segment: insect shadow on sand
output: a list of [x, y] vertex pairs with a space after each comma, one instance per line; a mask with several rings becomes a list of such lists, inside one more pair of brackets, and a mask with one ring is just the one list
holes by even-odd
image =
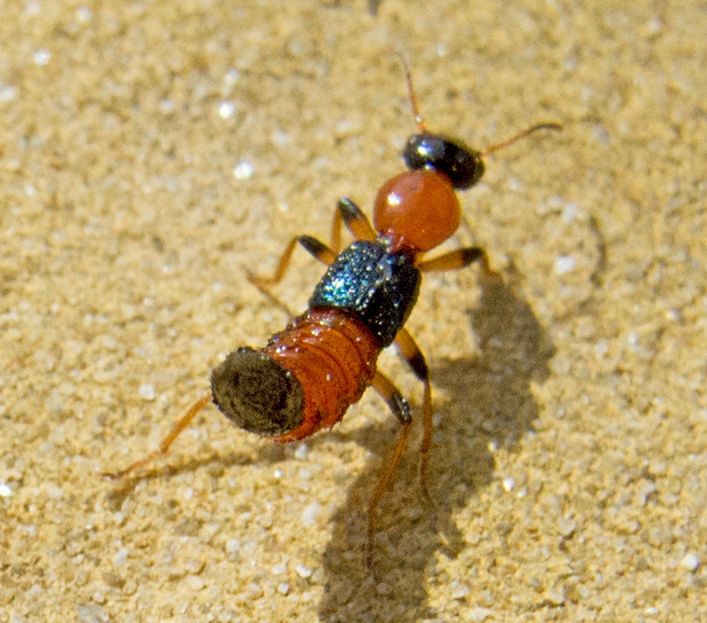
[[[325, 594], [319, 608], [320, 620], [326, 623], [364, 621], [413, 621], [436, 616], [427, 602], [425, 582], [437, 552], [454, 559], [466, 546], [463, 534], [453, 522], [454, 512], [472, 503], [478, 489], [489, 484], [493, 477], [495, 462], [489, 447], [490, 443], [513, 448], [532, 427], [539, 409], [531, 392], [531, 382], [542, 382], [548, 376], [548, 363], [554, 352], [552, 343], [527, 302], [517, 294], [518, 276], [513, 268], [505, 281], [495, 277], [482, 278], [479, 304], [469, 311], [471, 329], [477, 337], [481, 352], [477, 357], [439, 363], [432, 368], [433, 386], [448, 395], [448, 401], [435, 409], [443, 420], [435, 432], [428, 477], [434, 508], [426, 504], [421, 495], [417, 472], [417, 453], [409, 451], [381, 508], [381, 521], [372, 570], [366, 567], [366, 500], [378, 476], [379, 462], [374, 460], [350, 487], [344, 504], [333, 516], [333, 535], [324, 555]], [[386, 435], [366, 435], [364, 430], [360, 440], [375, 454], [383, 457], [388, 447]]]

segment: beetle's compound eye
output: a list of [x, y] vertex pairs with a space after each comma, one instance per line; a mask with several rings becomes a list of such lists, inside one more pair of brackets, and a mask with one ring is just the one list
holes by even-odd
[[406, 164], [411, 170], [427, 169], [442, 173], [448, 177], [454, 188], [462, 190], [470, 188], [480, 179], [484, 171], [484, 165], [480, 153], [458, 142], [436, 134], [423, 133], [412, 135], [408, 140], [403, 151], [403, 157]]
[[282, 435], [298, 427], [304, 419], [303, 407], [304, 401], [302, 388], [298, 380], [288, 371], [264, 354], [249, 348], [241, 348], [230, 353], [224, 361], [213, 370], [211, 377], [212, 392], [214, 403], [230, 420], [243, 429], [265, 436]]

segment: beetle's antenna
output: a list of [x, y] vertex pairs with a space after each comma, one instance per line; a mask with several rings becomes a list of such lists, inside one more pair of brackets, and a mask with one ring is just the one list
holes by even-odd
[[409, 100], [414, 117], [420, 133], [426, 133], [426, 127], [423, 116], [419, 108], [411, 73], [408, 63], [402, 53], [398, 51], [396, 53], [403, 67], [408, 89]]
[[545, 122], [536, 124], [517, 134], [505, 140], [487, 147], [484, 151], [481, 152], [481, 157], [486, 156], [508, 146], [525, 137], [539, 130], [561, 130], [563, 125], [553, 122]]

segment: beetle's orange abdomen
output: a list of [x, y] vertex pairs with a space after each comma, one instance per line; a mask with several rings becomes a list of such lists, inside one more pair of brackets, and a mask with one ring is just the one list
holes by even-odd
[[360, 321], [341, 310], [316, 308], [309, 310], [292, 321], [284, 331], [275, 335], [261, 352], [294, 376], [302, 387], [304, 397], [303, 418], [299, 426], [275, 438], [279, 441], [289, 441], [304, 438], [322, 428], [329, 428], [340, 420], [349, 406], [358, 401], [375, 374], [377, 360], [381, 347], [369, 329]]

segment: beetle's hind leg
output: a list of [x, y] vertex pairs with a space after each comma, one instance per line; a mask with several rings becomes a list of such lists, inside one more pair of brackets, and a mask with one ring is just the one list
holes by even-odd
[[187, 427], [191, 422], [211, 401], [211, 394], [206, 394], [193, 404], [185, 414], [175, 423], [170, 431], [161, 441], [157, 449], [152, 451], [139, 460], [116, 472], [106, 472], [101, 475], [110, 480], [119, 480], [130, 474], [140, 470], [158, 458], [167, 454], [172, 444], [176, 439]]
[[429, 455], [432, 439], [432, 413], [431, 386], [428, 366], [423, 354], [412, 337], [405, 328], [398, 330], [395, 341], [398, 346], [400, 353], [416, 376], [423, 384], [423, 434], [420, 449], [420, 483], [423, 494], [429, 503], [434, 505], [427, 486], [427, 471], [429, 459]]
[[373, 539], [375, 528], [375, 515], [377, 508], [391, 481], [406, 446], [409, 435], [411, 422], [412, 422], [409, 404], [392, 382], [380, 372], [376, 372], [371, 384], [374, 389], [378, 392], [385, 401], [402, 426], [399, 437], [392, 451], [387, 458], [381, 472], [376, 488], [373, 493], [368, 507], [367, 546], [367, 561], [369, 568], [372, 563]]

